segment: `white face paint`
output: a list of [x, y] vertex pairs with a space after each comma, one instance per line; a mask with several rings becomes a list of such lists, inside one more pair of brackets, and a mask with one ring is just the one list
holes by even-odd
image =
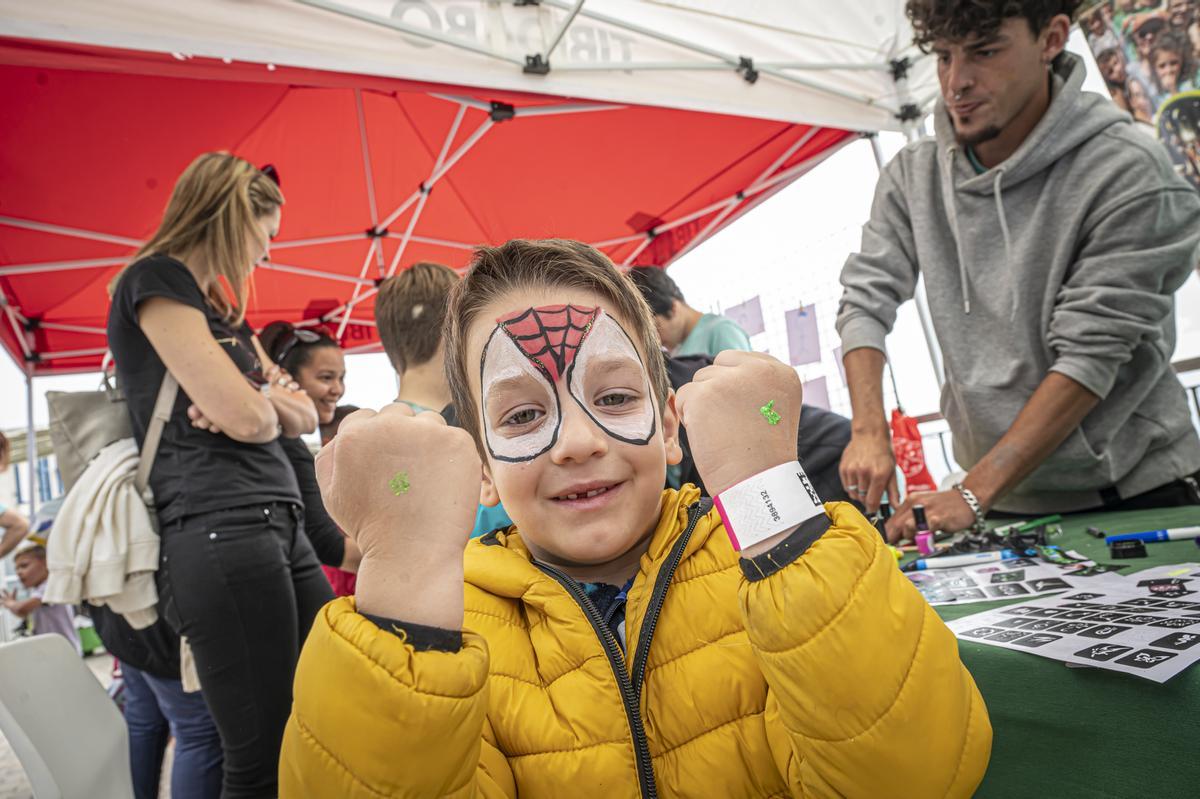
[[655, 433], [655, 414], [649, 377], [632, 341], [616, 321], [601, 311], [594, 322], [573, 363], [568, 370], [569, 390], [572, 397], [596, 424], [613, 438], [632, 444], [646, 444]]
[[551, 449], [557, 440], [562, 418], [559, 389], [561, 384], [594, 423], [612, 437], [625, 443], [644, 445], [654, 436], [656, 422], [649, 376], [630, 338], [616, 321], [599, 309], [573, 306], [548, 306], [515, 312], [500, 318], [481, 355], [481, 380], [485, 440], [492, 457], [504, 461], [528, 461]]
[[484, 438], [493, 457], [503, 461], [525, 461], [536, 457], [549, 449], [557, 439], [561, 416], [561, 411], [555, 389], [529, 358], [503, 330], [499, 325], [489, 338], [483, 354], [481, 378], [484, 401]]

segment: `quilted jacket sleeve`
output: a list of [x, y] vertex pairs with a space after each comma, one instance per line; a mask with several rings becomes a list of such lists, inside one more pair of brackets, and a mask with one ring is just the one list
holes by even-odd
[[508, 762], [496, 747], [486, 718], [488, 653], [484, 638], [465, 631], [460, 652], [416, 651], [393, 632], [383, 630], [355, 611], [352, 597], [330, 602], [317, 616], [300, 658], [295, 679], [293, 711], [286, 728], [280, 763], [280, 797], [475, 797], [493, 799], [517, 796]]
[[848, 503], [828, 503], [826, 508], [831, 524], [785, 552], [779, 547], [744, 564], [739, 600], [752, 646], [768, 684], [783, 732], [775, 758], [793, 786], [794, 796], [970, 796], [982, 779], [990, 757], [991, 729], [985, 704], [971, 676], [960, 661], [955, 637], [899, 570], [875, 529]]

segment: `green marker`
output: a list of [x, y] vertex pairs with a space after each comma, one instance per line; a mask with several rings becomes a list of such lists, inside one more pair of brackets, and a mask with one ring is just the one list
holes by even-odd
[[389, 486], [394, 495], [399, 496], [408, 492], [411, 486], [406, 472], [399, 472], [389, 481]]
[[782, 417], [772, 409], [776, 400], [772, 400], [759, 409], [760, 414], [764, 417], [769, 424], [773, 426], [778, 424]]

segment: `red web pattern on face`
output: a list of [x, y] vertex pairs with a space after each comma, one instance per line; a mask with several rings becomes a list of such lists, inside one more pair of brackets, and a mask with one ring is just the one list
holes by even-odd
[[525, 355], [547, 376], [551, 383], [556, 383], [573, 362], [592, 325], [601, 309], [567, 305], [555, 305], [532, 308], [499, 318], [497, 322]]

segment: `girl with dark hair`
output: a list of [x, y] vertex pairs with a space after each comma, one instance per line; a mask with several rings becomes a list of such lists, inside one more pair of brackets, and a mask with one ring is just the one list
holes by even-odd
[[[298, 328], [285, 321], [275, 321], [264, 328], [260, 337], [268, 354], [290, 378], [295, 380], [316, 406], [321, 427], [332, 425], [337, 414], [337, 403], [345, 391], [345, 359], [339, 343], [323, 328]], [[361, 556], [355, 544], [346, 538], [326, 512], [316, 478], [314, 456], [301, 438], [284, 436], [280, 441], [295, 473], [303, 501], [305, 530], [337, 596], [354, 594], [354, 574]]]
[[1184, 34], [1178, 32], [1170, 31], [1161, 35], [1150, 51], [1150, 64], [1152, 68], [1152, 77], [1156, 93], [1154, 106], [1157, 107], [1174, 95], [1194, 88], [1196, 69], [1190, 43]]

